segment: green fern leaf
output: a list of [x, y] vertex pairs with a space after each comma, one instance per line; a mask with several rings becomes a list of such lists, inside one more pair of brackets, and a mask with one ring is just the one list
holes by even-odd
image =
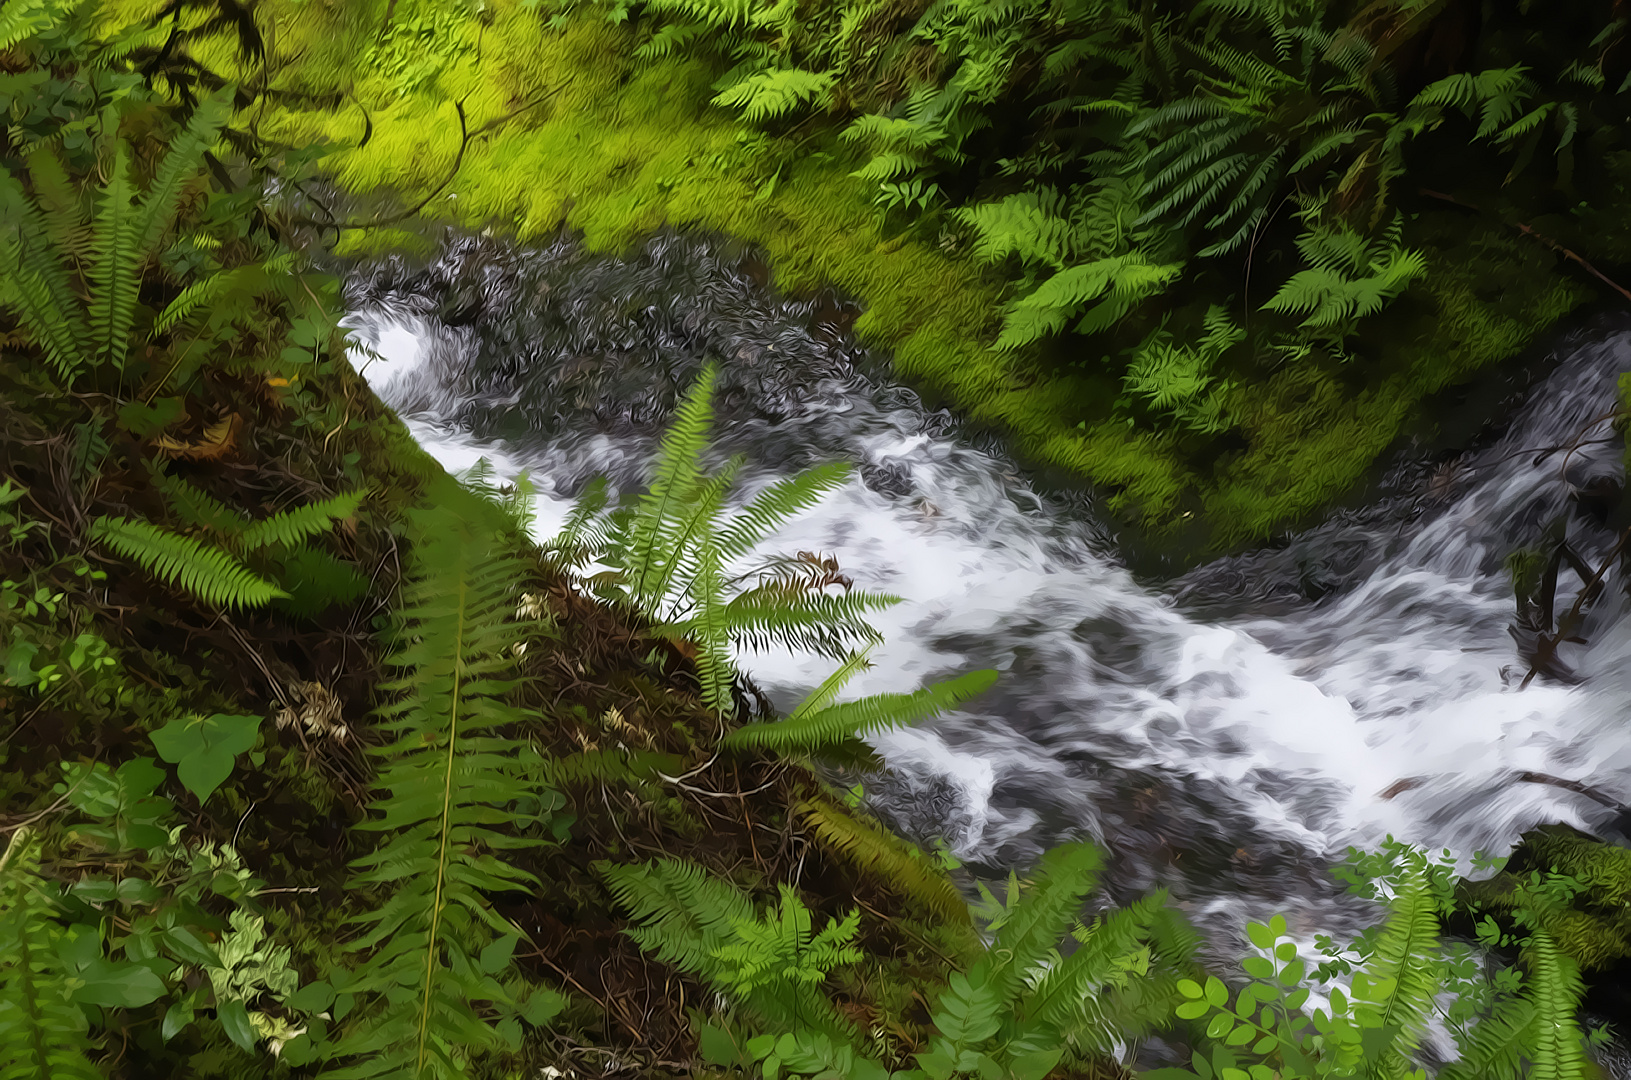
[[829, 492], [841, 487], [853, 472], [848, 463], [831, 463], [816, 466], [770, 485], [740, 511], [733, 515], [729, 525], [720, 531], [717, 543], [722, 560], [729, 561], [744, 556], [788, 520], [817, 503]]
[[42, 145], [28, 157], [29, 174], [45, 223], [45, 237], [60, 256], [72, 261], [89, 259], [90, 232], [85, 226], [85, 200], [82, 192], [75, 187], [53, 148]]
[[931, 717], [956, 706], [990, 688], [999, 676], [995, 670], [972, 671], [907, 693], [880, 694], [807, 711], [801, 704], [786, 718], [777, 722], [746, 725], [726, 735], [720, 745], [726, 748], [768, 747], [783, 753], [808, 754], [852, 738]]
[[156, 250], [170, 226], [186, 187], [202, 167], [204, 155], [216, 141], [232, 110], [232, 90], [228, 86], [200, 100], [184, 131], [175, 137], [164, 160], [156, 172], [143, 199], [135, 224], [136, 251], [144, 255]]
[[1032, 877], [1032, 888], [997, 931], [986, 960], [980, 963], [989, 970], [988, 980], [1005, 1008], [1011, 1007], [1021, 991], [1025, 977], [1050, 955], [1076, 916], [1082, 901], [1095, 884], [1102, 860], [1096, 848], [1084, 843], [1068, 843], [1048, 850]]
[[372, 751], [381, 759], [374, 816], [358, 828], [386, 834], [378, 849], [355, 860], [350, 888], [371, 897], [380, 886], [390, 891], [384, 905], [354, 918], [365, 930], [349, 947], [365, 955], [351, 988], [371, 1002], [335, 1047], [337, 1056], [359, 1059], [328, 1075], [345, 1080], [382, 1076], [407, 1080], [450, 1080], [467, 1075], [466, 1060], [472, 1051], [500, 1049], [506, 1042], [493, 1022], [492, 1009], [515, 1011], [512, 992], [485, 973], [478, 957], [489, 944], [523, 935], [494, 910], [487, 893], [535, 889], [536, 878], [501, 858], [502, 851], [538, 845], [509, 826], [534, 822], [538, 816], [519, 809], [544, 797], [559, 806], [558, 798], [537, 784], [538, 755], [500, 730], [520, 723], [523, 715], [504, 699], [513, 686], [513, 648], [525, 631], [512, 617], [523, 568], [515, 558], [496, 554], [497, 531], [482, 500], [447, 482], [430, 492], [431, 508], [409, 512], [413, 555], [387, 663], [401, 674], [381, 688], [402, 696], [378, 711], [389, 743]]
[[0, 302], [16, 310], [24, 326], [66, 384], [90, 364], [88, 330], [64, 265], [50, 244], [51, 226], [32, 201], [28, 199], [17, 177], [8, 171], [0, 171], [0, 259], [10, 270], [0, 277]]
[[1584, 1080], [1589, 1074], [1581, 1034], [1576, 1017], [1583, 991], [1577, 968], [1573, 960], [1560, 950], [1550, 934], [1545, 929], [1537, 929], [1531, 937], [1527, 951], [1531, 970], [1531, 999], [1537, 1014], [1530, 1030], [1532, 1034], [1533, 1080]]
[[209, 547], [192, 538], [168, 532], [147, 522], [103, 516], [92, 521], [90, 537], [105, 544], [121, 556], [135, 561], [159, 579], [188, 593], [213, 606], [232, 607], [259, 607], [288, 594], [276, 586], [252, 573], [224, 551]]
[[172, 476], [154, 465], [149, 471], [155, 487], [163, 494], [170, 509], [191, 525], [210, 529], [229, 537], [237, 537], [250, 523], [249, 519], [236, 509], [227, 506], [182, 478]]
[[102, 1073], [86, 1058], [91, 1049], [83, 1010], [71, 1001], [67, 975], [57, 954], [51, 921], [54, 906], [38, 876], [38, 845], [28, 828], [14, 830], [0, 864], [0, 1080], [98, 1080]]
[[797, 69], [775, 69], [749, 75], [720, 92], [711, 101], [716, 106], [740, 110], [744, 119], [752, 124], [789, 114], [805, 103], [826, 97], [835, 80], [833, 72], [816, 73]]
[[885, 830], [820, 798], [802, 802], [796, 810], [812, 828], [820, 841], [860, 869], [903, 895], [943, 921], [964, 925], [971, 923], [967, 905], [945, 872], [926, 858], [923, 853]]
[[121, 371], [124, 366], [140, 281], [139, 268], [144, 252], [140, 245], [139, 219], [133, 201], [135, 192], [129, 177], [128, 147], [122, 141], [116, 149], [110, 179], [102, 194], [91, 245], [93, 259], [87, 278], [92, 288], [90, 328], [92, 353]]
[[1447, 1066], [1443, 1074], [1446, 1080], [1524, 1080], [1524, 1059], [1536, 1013], [1534, 1003], [1522, 998], [1508, 998], [1496, 1007], [1493, 1013], [1479, 1022], [1469, 1035], [1460, 1042], [1460, 1060]]
[[8, 50], [54, 24], [60, 13], [60, 5], [49, 0], [14, 0], [0, 11], [0, 53]]
[[1390, 916], [1375, 944], [1374, 953], [1363, 973], [1355, 973], [1353, 995], [1356, 1007], [1371, 1011], [1380, 1030], [1389, 1033], [1389, 1041], [1372, 1055], [1387, 1075], [1403, 1075], [1412, 1072], [1411, 1059], [1425, 1031], [1442, 978], [1443, 963], [1438, 940], [1437, 903], [1421, 852], [1410, 850], [1393, 883], [1395, 894], [1390, 904]]
[[617, 866], [604, 861], [594, 864], [597, 872], [606, 880], [616, 901], [633, 915], [638, 924], [622, 931], [663, 962], [703, 979], [774, 1030], [813, 1031], [846, 1041], [854, 1035], [853, 1025], [842, 1018], [819, 988], [793, 980], [779, 980], [744, 993], [721, 958], [740, 940], [736, 927], [758, 922], [757, 914], [741, 891], [692, 864], [662, 858], [644, 866]]
[[339, 495], [287, 511], [259, 521], [243, 530], [237, 541], [243, 550], [254, 550], [274, 545], [293, 547], [308, 537], [328, 530], [333, 523], [354, 516], [361, 501], [370, 493], [366, 489]]

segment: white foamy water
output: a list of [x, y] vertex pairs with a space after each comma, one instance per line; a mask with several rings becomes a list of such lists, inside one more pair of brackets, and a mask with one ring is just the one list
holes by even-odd
[[[747, 421], [718, 433], [724, 448], [750, 453], [803, 444], [895, 477], [894, 489], [880, 492], [857, 478], [763, 544], [762, 553], [810, 550], [834, 555], [859, 587], [897, 593], [905, 602], [872, 618], [886, 639], [845, 696], [911, 688], [976, 667], [1004, 672], [992, 692], [952, 716], [873, 739], [895, 776], [876, 786], [880, 805], [910, 832], [939, 832], [960, 857], [994, 865], [1023, 863], [1059, 838], [1089, 834], [1143, 869], [1130, 872], [1129, 887], [1179, 876], [1216, 896], [1258, 883], [1267, 892], [1295, 892], [1287, 877], [1390, 835], [1436, 849], [1505, 851], [1524, 829], [1548, 820], [1601, 827], [1612, 812], [1572, 791], [1517, 779], [1527, 770], [1585, 783], [1630, 802], [1631, 638], [1619, 584], [1611, 581], [1584, 628], [1588, 644], [1561, 647], [1577, 684], [1541, 679], [1519, 690], [1526, 667], [1508, 630], [1515, 606], [1502, 558], [1570, 507], [1571, 481], [1618, 473], [1620, 446], [1595, 419], [1612, 408], [1616, 373], [1631, 366], [1626, 335], [1576, 345], [1496, 444], [1468, 458], [1443, 501], [1386, 540], [1387, 557], [1335, 595], [1282, 614], [1206, 621], [1139, 583], [1096, 544], [1093, 523], [1069, 520], [1043, 502], [1001, 462], [925, 424], [921, 409], [891, 406], [843, 384], [823, 385], [795, 416]], [[384, 356], [365, 372], [384, 400], [417, 410], [407, 418], [415, 437], [452, 471], [487, 457], [505, 477], [527, 468], [540, 488], [538, 536], [552, 535], [572, 502], [565, 491], [598, 470], [623, 475], [652, 451], [650, 439], [567, 432], [550, 438], [479, 441], [449, 421], [461, 394], [452, 332], [380, 313], [353, 316], [358, 335]], [[829, 674], [832, 662], [787, 652], [741, 656], [742, 666], [784, 706]], [[1571, 525], [1571, 538], [1593, 564], [1607, 553], [1606, 533]], [[740, 501], [779, 476], [749, 468]], [[1559, 579], [1559, 611], [1573, 601], [1578, 582], [1566, 573]], [[1525, 451], [1586, 439], [1569, 457]]]

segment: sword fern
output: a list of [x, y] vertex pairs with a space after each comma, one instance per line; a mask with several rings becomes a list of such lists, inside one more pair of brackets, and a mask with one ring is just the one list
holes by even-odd
[[51, 931], [52, 905], [37, 875], [38, 845], [28, 828], [16, 829], [0, 861], [0, 1080], [97, 1080], [101, 1073], [85, 1057], [90, 1047], [84, 1011], [69, 999], [69, 990]]
[[535, 750], [505, 733], [523, 718], [505, 697], [517, 684], [512, 650], [526, 630], [514, 617], [516, 585], [526, 574], [519, 560], [500, 551], [480, 512], [449, 491], [439, 493], [437, 505], [409, 514], [415, 553], [389, 640], [394, 649], [386, 663], [401, 673], [381, 688], [402, 697], [378, 711], [389, 742], [373, 751], [381, 760], [374, 817], [358, 828], [384, 835], [377, 849], [355, 860], [351, 889], [370, 901], [383, 891], [381, 906], [351, 919], [363, 932], [349, 947], [365, 958], [344, 989], [368, 1000], [362, 1019], [335, 1042], [328, 1055], [354, 1059], [331, 1075], [337, 1080], [465, 1077], [468, 1053], [513, 1045], [516, 1015], [540, 1024], [563, 1004], [558, 995], [498, 979], [521, 932], [493, 909], [489, 894], [536, 888], [535, 876], [505, 861], [504, 853], [541, 844], [524, 832], [560, 802], [536, 780], [541, 763]]

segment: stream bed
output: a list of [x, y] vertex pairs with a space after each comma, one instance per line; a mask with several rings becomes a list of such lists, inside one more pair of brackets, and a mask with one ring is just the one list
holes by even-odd
[[[1350, 846], [1373, 847], [1389, 835], [1466, 859], [1478, 849], [1503, 854], [1526, 828], [1553, 820], [1619, 838], [1616, 802], [1631, 802], [1631, 623], [1617, 582], [1587, 611], [1580, 644], [1563, 644], [1555, 665], [1529, 683], [1506, 556], [1566, 517], [1570, 545], [1593, 567], [1607, 557], [1616, 539], [1587, 495], [1619, 484], [1623, 444], [1608, 427], [1618, 373], [1631, 369], [1631, 322], [1601, 320], [1554, 343], [1555, 365], [1494, 439], [1450, 462], [1402, 461], [1385, 496], [1272, 548], [1220, 560], [1163, 583], [1134, 578], [1090, 495], [1041, 492], [995, 440], [924, 404], [844, 329], [855, 311], [831, 297], [786, 300], [759, 284], [746, 251], [719, 240], [666, 230], [621, 257], [589, 254], [570, 237], [524, 251], [481, 236], [452, 235], [429, 266], [389, 258], [349, 272], [346, 296], [358, 367], [429, 451], [455, 472], [485, 456], [503, 478], [528, 470], [537, 487], [538, 536], [551, 535], [588, 479], [605, 473], [618, 491], [636, 489], [676, 400], [710, 357], [719, 359], [715, 455], [747, 454], [737, 500], [809, 464], [844, 459], [858, 466], [849, 484], [766, 542], [763, 551], [830, 553], [857, 585], [906, 598], [872, 620], [887, 639], [845, 696], [904, 690], [980, 666], [1003, 672], [994, 689], [955, 714], [872, 739], [890, 769], [865, 781], [869, 804], [900, 832], [928, 845], [940, 841], [977, 874], [1002, 877], [1066, 838], [1094, 838], [1112, 856], [1103, 897], [1116, 902], [1164, 885], [1208, 931], [1235, 937], [1246, 920], [1284, 911], [1298, 932], [1349, 930], [1369, 917], [1342, 898], [1327, 870]], [[742, 655], [741, 665], [781, 708], [823, 680], [834, 664], [811, 655]], [[1572, 605], [1582, 582], [1560, 575], [1556, 608]], [[1598, 799], [1533, 775], [1589, 786]]]

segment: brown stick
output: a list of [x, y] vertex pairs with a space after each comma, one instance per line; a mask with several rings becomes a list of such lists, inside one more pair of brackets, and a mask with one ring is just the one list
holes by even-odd
[[[1630, 302], [1631, 292], [1608, 277], [1581, 256], [1552, 239], [1539, 233], [1527, 224], [1510, 222], [1498, 219], [1575, 263]], [[1474, 205], [1443, 193], [1420, 187], [1419, 194], [1459, 206], [1487, 216], [1494, 216]]]

